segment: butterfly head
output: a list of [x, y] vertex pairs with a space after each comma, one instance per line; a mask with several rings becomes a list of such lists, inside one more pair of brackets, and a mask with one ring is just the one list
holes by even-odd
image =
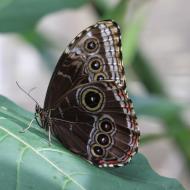
[[47, 117], [46, 114], [47, 116], [46, 111], [42, 108], [41, 108], [39, 104], [36, 104], [35, 109], [36, 115], [36, 119], [39, 118], [40, 118], [41, 124], [41, 126], [38, 121], [38, 123], [43, 129], [45, 126], [45, 121]]
[[40, 106], [39, 104], [36, 104], [35, 108], [36, 114], [40, 114], [39, 115], [43, 112], [43, 110]]

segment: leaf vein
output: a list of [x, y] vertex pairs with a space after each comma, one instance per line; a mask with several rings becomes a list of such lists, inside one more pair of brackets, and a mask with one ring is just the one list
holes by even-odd
[[19, 182], [20, 168], [22, 160], [24, 153], [29, 147], [25, 145], [22, 149], [19, 157], [17, 161], [17, 169], [16, 184], [16, 190], [20, 189], [19, 188]]
[[4, 141], [4, 140], [10, 135], [6, 134], [0, 138], [0, 142]]
[[29, 144], [14, 134], [8, 130], [4, 128], [1, 126], [0, 125], [0, 129], [6, 132], [6, 133], [14, 138], [29, 148], [39, 156], [47, 162], [53, 167], [57, 170], [63, 175], [67, 177], [69, 179], [81, 189], [84, 190], [86, 190], [83, 186], [74, 179], [69, 175], [67, 174], [54, 163], [46, 157], [43, 155], [33, 147]]
[[64, 151], [58, 150], [59, 149], [47, 148], [42, 148], [38, 149], [39, 152], [52, 151], [53, 152], [60, 153], [64, 155], [71, 156], [69, 157], [74, 157], [74, 156]]

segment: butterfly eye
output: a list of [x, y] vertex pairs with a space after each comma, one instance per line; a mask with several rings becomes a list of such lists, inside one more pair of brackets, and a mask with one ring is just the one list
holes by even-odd
[[99, 126], [100, 130], [105, 132], [108, 133], [112, 132], [114, 129], [114, 125], [112, 121], [108, 119], [106, 119], [102, 120], [99, 124]]
[[97, 143], [104, 147], [110, 146], [109, 145], [111, 142], [111, 140], [109, 136], [103, 133], [100, 133], [96, 135], [96, 139]]
[[91, 72], [96, 73], [101, 71], [103, 66], [103, 60], [102, 60], [98, 57], [94, 57], [91, 59], [90, 60], [88, 63], [88, 67]]
[[97, 145], [93, 145], [91, 148], [92, 155], [96, 157], [103, 157], [105, 155], [105, 151], [101, 146]]
[[101, 111], [101, 110], [103, 107], [105, 96], [99, 89], [93, 88], [86, 88], [88, 89], [84, 89], [81, 94], [81, 104], [84, 109], [88, 111], [93, 112]]
[[97, 81], [106, 80], [107, 77], [106, 76], [104, 73], [98, 73], [94, 76], [94, 80]]
[[99, 47], [98, 40], [95, 38], [91, 38], [87, 39], [84, 43], [84, 48], [87, 52], [92, 53], [97, 51]]

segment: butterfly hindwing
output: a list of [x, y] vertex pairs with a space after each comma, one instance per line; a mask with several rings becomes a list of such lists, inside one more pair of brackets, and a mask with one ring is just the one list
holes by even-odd
[[126, 163], [137, 150], [139, 133], [136, 122], [136, 119], [131, 102], [125, 95], [124, 91], [116, 85], [114, 81], [101, 81], [99, 82], [93, 82], [81, 85], [76, 87], [64, 96], [63, 97], [56, 109], [51, 111], [52, 131], [55, 136], [67, 147], [73, 152], [78, 154], [93, 163], [99, 166], [112, 165], [114, 166], [120, 164], [120, 165]]

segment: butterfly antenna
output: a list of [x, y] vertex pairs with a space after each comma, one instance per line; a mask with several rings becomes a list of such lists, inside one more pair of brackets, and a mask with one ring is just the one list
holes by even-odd
[[36, 89], [36, 87], [31, 88], [28, 92], [28, 94], [31, 94], [32, 91]]
[[40, 104], [29, 94], [35, 89], [37, 88], [35, 87], [29, 90], [29, 92], [25, 91], [24, 88], [21, 87], [17, 81], [16, 82], [16, 83], [20, 90], [23, 91], [27, 96], [28, 94], [28, 98], [29, 97], [38, 105]]

